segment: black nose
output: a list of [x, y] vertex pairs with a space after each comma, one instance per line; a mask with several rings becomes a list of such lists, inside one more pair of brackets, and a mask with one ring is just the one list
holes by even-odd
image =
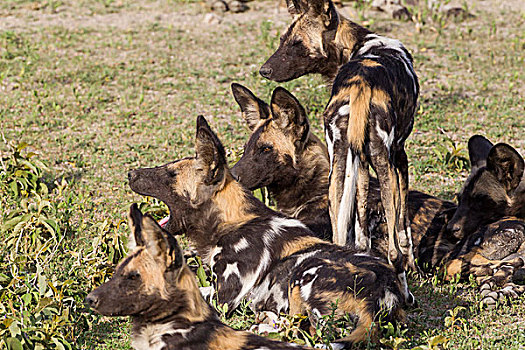
[[239, 182], [239, 177], [237, 172], [235, 166], [230, 170], [231, 174], [236, 181]]
[[98, 306], [99, 302], [99, 300], [97, 296], [93, 295], [91, 293], [87, 295], [85, 299], [86, 304], [88, 304], [91, 308], [95, 308]]
[[263, 66], [264, 67], [261, 67], [259, 72], [261, 76], [265, 77], [266, 78], [270, 78], [271, 74], [273, 73], [273, 69], [272, 68]]

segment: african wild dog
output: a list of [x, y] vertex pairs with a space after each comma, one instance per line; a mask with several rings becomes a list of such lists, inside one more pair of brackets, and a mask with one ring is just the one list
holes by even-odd
[[377, 35], [341, 16], [336, 10], [331, 0], [288, 0], [289, 10], [294, 17], [293, 22], [282, 37], [279, 48], [260, 69], [261, 75], [271, 80], [287, 81], [309, 73], [319, 73], [333, 81], [331, 98], [324, 113], [324, 124], [331, 164], [329, 190], [330, 212], [334, 241], [339, 244], [354, 244], [360, 250], [367, 251], [371, 250], [371, 238], [368, 232], [367, 203], [369, 183], [369, 164], [373, 167], [378, 177], [382, 201], [387, 222], [389, 239], [388, 258], [404, 282], [407, 298], [409, 294], [404, 271], [407, 266], [416, 270], [407, 209], [408, 187], [408, 160], [404, 148], [404, 144], [412, 129], [419, 91], [418, 80], [412, 65], [412, 57], [399, 41]]
[[129, 185], [136, 193], [155, 197], [166, 203], [170, 212], [170, 218], [166, 226], [171, 233], [175, 234], [184, 232], [210, 266], [219, 302], [228, 304], [229, 311], [235, 309], [243, 298], [250, 299], [253, 309], [293, 314], [308, 313], [312, 322], [316, 323], [320, 316], [330, 312], [333, 302], [337, 304], [337, 314], [348, 313], [357, 321], [357, 326], [348, 337], [342, 338], [341, 342], [361, 341], [377, 328], [371, 324], [379, 314], [393, 321], [404, 318], [401, 285], [391, 266], [378, 259], [365, 255], [354, 255], [350, 249], [328, 243], [318, 238], [298, 220], [289, 218], [268, 208], [232, 178], [227, 165], [224, 148], [203, 117], [199, 115], [197, 119], [196, 156], [182, 159], [157, 167], [134, 170], [129, 173]]
[[476, 135], [471, 138], [468, 145], [471, 162], [471, 172], [458, 197], [459, 204], [456, 213], [449, 223], [448, 229], [459, 238], [467, 236], [481, 226], [495, 221], [507, 216], [514, 216], [521, 219], [525, 219], [525, 180], [524, 175], [525, 161], [515, 149], [507, 144], [501, 143], [494, 146], [491, 142], [482, 136]]
[[274, 341], [246, 332], [234, 330], [222, 323], [214, 310], [204, 300], [197, 285], [195, 276], [184, 262], [182, 251], [174, 237], [162, 229], [150, 216], [143, 216], [135, 203], [130, 208], [130, 227], [132, 231], [130, 241], [136, 242], [136, 247], [125, 260], [120, 263], [111, 279], [87, 295], [86, 302], [100, 314], [108, 316], [131, 316], [133, 325], [132, 332], [132, 347], [137, 350], [202, 349], [216, 350], [267, 349], [294, 349], [303, 348], [295, 344], [288, 344]]
[[[515, 285], [514, 281], [522, 279], [525, 271], [522, 266], [525, 259], [525, 180], [524, 174], [525, 161], [513, 147], [503, 143], [494, 145], [483, 136], [475, 135], [469, 139], [468, 147], [471, 164], [471, 172], [458, 197], [459, 202], [457, 210], [446, 228], [454, 236], [463, 240], [447, 258], [446, 269], [448, 279], [458, 273], [462, 275], [473, 274], [478, 280], [483, 282], [482, 291], [484, 302], [490, 304], [506, 295], [514, 296], [525, 291], [525, 287]], [[498, 291], [490, 291], [495, 286], [504, 287]]]
[[276, 201], [277, 209], [288, 216], [300, 220], [319, 237], [326, 240], [332, 240], [331, 224], [328, 209], [328, 185], [329, 163], [327, 149], [324, 143], [310, 131], [310, 127], [306, 111], [296, 98], [286, 90], [279, 87], [273, 91], [270, 105], [259, 99], [248, 89], [238, 84], [232, 84], [233, 94], [242, 111], [242, 116], [252, 131], [252, 135], [246, 144], [242, 157], [231, 170], [233, 176], [244, 186], [251, 190], [266, 187], [272, 197]]

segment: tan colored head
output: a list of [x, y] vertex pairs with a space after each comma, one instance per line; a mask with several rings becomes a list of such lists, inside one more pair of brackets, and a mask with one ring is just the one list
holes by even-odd
[[281, 178], [294, 176], [290, 171], [298, 170], [296, 166], [296, 162], [310, 136], [310, 128], [305, 109], [293, 95], [283, 88], [279, 87], [273, 91], [270, 105], [257, 98], [250, 90], [238, 84], [232, 84], [233, 94], [242, 111], [242, 115], [252, 133], [244, 149], [244, 154], [232, 169], [232, 173], [242, 185], [252, 190], [258, 188], [268, 186]]

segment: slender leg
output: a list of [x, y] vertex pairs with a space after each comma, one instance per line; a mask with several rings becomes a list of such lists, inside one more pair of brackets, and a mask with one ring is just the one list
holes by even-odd
[[369, 187], [369, 165], [365, 158], [362, 156], [358, 170], [356, 207], [355, 230], [355, 244], [357, 249], [368, 253], [371, 249], [371, 239], [368, 227], [368, 221], [367, 210]]
[[403, 144], [401, 147], [395, 151], [394, 158], [395, 165], [399, 173], [399, 193], [400, 197], [399, 210], [399, 219], [397, 223], [398, 236], [400, 249], [402, 253], [406, 258], [408, 267], [414, 271], [418, 271], [415, 262], [413, 242], [410, 226], [410, 220], [408, 214], [408, 196], [409, 190], [408, 185], [409, 181], [408, 166], [408, 159]]

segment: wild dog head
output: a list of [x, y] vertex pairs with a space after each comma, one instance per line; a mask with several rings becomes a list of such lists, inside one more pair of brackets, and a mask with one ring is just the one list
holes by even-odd
[[201, 254], [207, 254], [204, 250], [209, 248], [222, 234], [218, 227], [225, 225], [234, 225], [251, 220], [253, 216], [252, 209], [257, 200], [253, 197], [249, 196], [247, 192], [231, 175], [227, 165], [224, 147], [203, 117], [199, 116], [197, 120], [196, 145], [196, 155], [178, 160], [158, 167], [133, 170], [129, 174], [129, 184], [132, 190], [140, 194], [157, 198], [167, 204], [170, 214], [169, 219], [165, 226], [166, 230], [174, 235], [186, 232]]
[[215, 134], [211, 130], [204, 117], [200, 116], [197, 119], [196, 147], [195, 145], [196, 155], [171, 162], [164, 165], [151, 168], [143, 168], [130, 171], [128, 175], [130, 188], [140, 194], [157, 198], [163, 201], [169, 207], [170, 217], [165, 227], [171, 233], [175, 234], [184, 229], [183, 220], [187, 213], [200, 207], [211, 199], [214, 193], [223, 188], [229, 172], [225, 156], [225, 150]]
[[296, 98], [285, 89], [279, 87], [275, 89], [272, 95], [270, 106], [258, 98], [248, 89], [238, 84], [232, 84], [233, 94], [242, 111], [242, 115], [252, 133], [245, 147], [243, 156], [232, 169], [232, 173], [242, 185], [252, 190], [289, 180], [297, 177], [299, 169], [295, 167], [296, 160], [309, 137], [310, 131], [309, 124], [305, 110]]
[[183, 254], [175, 238], [160, 227], [153, 218], [143, 215], [135, 203], [130, 207], [129, 224], [131, 231], [130, 242], [134, 242], [135, 248], [124, 261], [118, 265], [111, 279], [90, 293], [86, 298], [87, 304], [101, 314], [108, 316], [139, 316], [145, 320], [152, 321], [176, 313], [190, 315], [197, 317], [207, 310], [202, 299], [192, 274], [184, 263]]
[[471, 172], [459, 196], [458, 208], [446, 228], [458, 238], [462, 238], [474, 232], [482, 226], [496, 221], [506, 216], [516, 216], [520, 218], [525, 218], [525, 187], [523, 183], [524, 161], [520, 154], [512, 147], [503, 143], [494, 145], [484, 137], [477, 135], [471, 138], [468, 145], [471, 164]]
[[287, 0], [288, 11], [294, 18], [292, 23], [287, 30], [281, 37], [281, 41], [278, 49], [266, 62], [260, 69], [260, 74], [265, 78], [279, 82], [288, 81], [309, 73], [320, 73], [324, 75], [334, 75], [337, 70], [332, 44], [335, 38], [339, 20], [338, 14], [331, 0]]

